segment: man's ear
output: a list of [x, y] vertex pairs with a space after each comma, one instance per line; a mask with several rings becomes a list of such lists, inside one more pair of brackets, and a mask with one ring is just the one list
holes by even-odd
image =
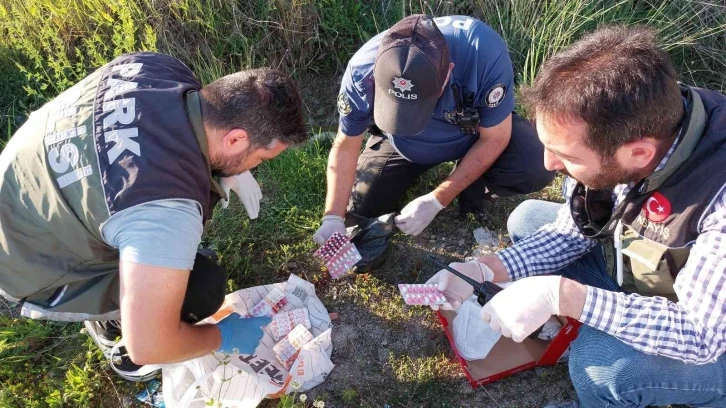
[[231, 154], [236, 154], [241, 153], [247, 150], [250, 145], [250, 141], [248, 133], [243, 129], [232, 129], [225, 134], [222, 138], [222, 148], [224, 153]]
[[658, 152], [658, 144], [656, 140], [647, 137], [642, 139], [624, 144], [619, 150], [617, 154], [620, 155], [621, 163], [627, 164], [625, 166], [635, 169], [644, 169], [648, 167], [656, 156]]

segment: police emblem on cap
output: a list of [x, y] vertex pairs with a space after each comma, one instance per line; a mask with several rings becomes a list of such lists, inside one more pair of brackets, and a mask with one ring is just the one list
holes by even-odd
[[396, 77], [391, 81], [394, 85], [394, 87], [402, 91], [411, 91], [411, 90], [413, 86], [412, 81], [402, 78]]
[[506, 86], [503, 84], [498, 84], [493, 87], [487, 92], [485, 100], [486, 100], [486, 104], [489, 108], [493, 108], [497, 106], [501, 103], [504, 98], [506, 94]]
[[337, 102], [338, 111], [341, 116], [346, 116], [351, 113], [352, 109], [350, 105], [349, 100], [346, 94], [342, 93], [338, 95]]

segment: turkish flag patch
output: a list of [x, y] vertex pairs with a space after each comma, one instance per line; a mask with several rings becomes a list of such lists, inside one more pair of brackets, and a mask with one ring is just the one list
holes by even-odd
[[671, 205], [667, 198], [658, 192], [654, 192], [646, 201], [643, 205], [642, 209], [644, 212], [647, 219], [653, 222], [662, 222], [672, 213]]

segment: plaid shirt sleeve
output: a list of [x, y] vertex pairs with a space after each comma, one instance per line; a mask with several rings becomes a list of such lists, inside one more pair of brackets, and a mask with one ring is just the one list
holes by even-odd
[[[554, 272], [572, 263], [590, 250], [596, 245], [597, 241], [583, 236], [575, 224], [570, 213], [569, 205], [563, 205], [559, 210], [554, 223], [544, 225], [536, 232], [519, 241], [514, 245], [496, 253], [505, 266], [509, 274], [510, 280], [515, 280], [530, 276], [540, 275]], [[571, 178], [567, 178], [563, 187], [563, 193], [568, 203], [574, 184]]]
[[726, 194], [722, 193], [701, 223], [701, 232], [692, 248], [688, 261], [676, 278], [674, 286], [679, 302], [673, 303], [662, 297], [646, 297], [635, 294], [625, 294], [589, 287], [583, 311], [579, 321], [610, 334], [644, 353], [664, 356], [690, 363], [701, 364], [714, 362], [726, 349]]

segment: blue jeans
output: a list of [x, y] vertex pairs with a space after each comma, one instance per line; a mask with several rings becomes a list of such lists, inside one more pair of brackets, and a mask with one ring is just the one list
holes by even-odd
[[[674, 359], [642, 353], [610, 335], [583, 324], [576, 340], [572, 343], [569, 361], [569, 372], [581, 407], [643, 407], [649, 405], [681, 404], [708, 407], [726, 407], [726, 357], [722, 357], [715, 363], [699, 365], [684, 363]], [[536, 200], [528, 200], [519, 205], [508, 218], [508, 230], [513, 243], [534, 232], [541, 226], [555, 220], [560, 204]], [[618, 291], [618, 286], [607, 273], [602, 249], [599, 245], [577, 261], [556, 273], [587, 285]]]

